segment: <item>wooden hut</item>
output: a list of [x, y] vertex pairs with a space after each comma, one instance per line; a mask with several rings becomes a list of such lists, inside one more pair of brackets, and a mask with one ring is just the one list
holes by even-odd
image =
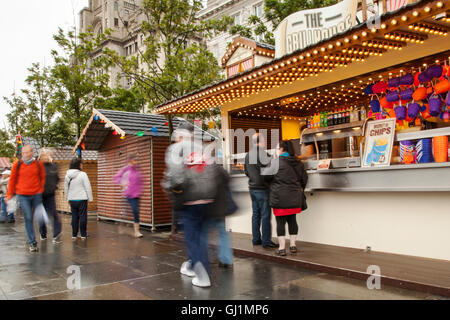
[[[69, 168], [70, 162], [75, 156], [72, 152], [72, 147], [48, 147], [53, 150], [53, 161], [58, 165], [59, 181], [58, 187], [55, 193], [56, 206], [56, 210], [61, 213], [71, 213], [69, 202], [66, 201], [64, 193], [64, 182], [66, 173]], [[88, 203], [88, 215], [95, 215], [97, 210], [97, 151], [82, 151], [83, 167], [83, 171], [87, 173], [89, 179], [92, 187], [93, 197], [93, 202]], [[32, 145], [35, 150], [34, 156], [38, 157], [41, 147], [39, 142], [33, 138], [25, 137], [23, 139], [24, 145]]]
[[[59, 181], [58, 188], [55, 194], [56, 206], [56, 210], [61, 213], [69, 213], [71, 212], [69, 203], [66, 201], [64, 191], [64, 184], [66, 172], [69, 170], [70, 161], [74, 158], [71, 147], [66, 147], [62, 148], [53, 148], [54, 152], [53, 160], [58, 166], [58, 174], [60, 179]], [[97, 215], [97, 207], [98, 181], [97, 176], [98, 172], [97, 155], [97, 151], [82, 151], [83, 171], [87, 173], [91, 184], [93, 196], [93, 202], [88, 202], [88, 215]]]
[[[166, 193], [161, 185], [165, 168], [165, 152], [170, 143], [168, 122], [164, 116], [129, 112], [93, 109], [93, 113], [75, 147], [73, 153], [80, 147], [84, 150], [98, 150], [98, 206], [97, 211], [99, 219], [126, 222], [133, 222], [133, 216], [130, 207], [123, 198], [120, 187], [114, 183], [113, 177], [126, 163], [127, 156], [133, 154], [137, 155], [140, 170], [144, 178], [144, 190], [140, 203], [140, 220], [142, 225], [151, 226], [153, 231], [157, 226], [170, 225], [172, 221], [172, 210]], [[204, 133], [204, 140], [214, 141], [214, 136]], [[172, 121], [175, 128], [183, 119], [177, 118]]]

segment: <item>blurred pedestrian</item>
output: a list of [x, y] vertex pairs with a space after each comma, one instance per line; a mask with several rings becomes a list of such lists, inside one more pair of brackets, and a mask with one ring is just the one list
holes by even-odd
[[271, 213], [269, 202], [269, 187], [262, 174], [262, 169], [268, 166], [271, 158], [265, 149], [266, 144], [263, 136], [257, 133], [252, 136], [251, 141], [252, 145], [245, 158], [245, 173], [249, 179], [249, 188], [252, 204], [252, 241], [253, 245], [261, 245], [265, 248], [275, 248], [278, 246], [272, 240]]
[[[211, 284], [209, 275], [210, 271], [208, 257], [207, 247], [200, 237], [201, 233], [202, 225], [206, 216], [209, 205], [214, 202], [216, 192], [214, 170], [213, 166], [209, 165], [203, 155], [202, 141], [196, 141], [195, 137], [194, 126], [188, 122], [183, 121], [174, 132], [174, 136], [177, 142], [171, 145], [166, 152], [166, 167], [165, 178], [163, 185], [169, 192], [172, 196], [174, 206], [179, 210], [183, 225], [189, 260], [183, 263], [180, 270], [182, 274], [193, 277], [192, 284], [201, 287], [209, 287]], [[199, 137], [203, 136], [200, 132]]]
[[33, 212], [38, 206], [42, 204], [42, 194], [44, 190], [45, 182], [45, 170], [43, 164], [33, 157], [35, 152], [33, 145], [25, 145], [22, 150], [22, 159], [14, 162], [11, 172], [6, 199], [8, 201], [12, 199], [13, 195], [17, 195], [19, 204], [24, 216], [25, 227], [28, 238], [30, 252], [37, 252], [38, 250], [34, 229], [33, 218], [34, 213]]
[[2, 177], [0, 181], [0, 186], [1, 208], [1, 214], [0, 223], [4, 223], [4, 222], [8, 221], [8, 223], [15, 223], [14, 212], [8, 212], [8, 208], [6, 203], [5, 198], [7, 194], [7, 190], [11, 172], [10, 170], [6, 170], [2, 172]]
[[127, 200], [131, 207], [133, 213], [134, 219], [134, 237], [137, 238], [144, 237], [139, 231], [140, 224], [139, 213], [140, 195], [141, 197], [143, 186], [143, 181], [142, 176], [139, 171], [137, 165], [136, 156], [133, 154], [128, 156], [127, 161], [128, 165], [121, 169], [114, 177], [115, 183], [120, 185], [123, 191], [123, 195]]
[[202, 245], [208, 247], [208, 235], [213, 231], [217, 231], [219, 238], [218, 254], [219, 262], [219, 267], [230, 268], [233, 266], [233, 251], [231, 247], [231, 243], [230, 238], [225, 226], [225, 217], [237, 211], [237, 207], [231, 196], [229, 185], [229, 181], [230, 177], [223, 167], [219, 165], [215, 165], [216, 169], [216, 178], [218, 190], [215, 198], [208, 211], [208, 214], [203, 224], [201, 232], [201, 240], [205, 243]]
[[267, 174], [265, 177], [266, 181], [270, 182], [270, 205], [273, 209], [276, 219], [279, 247], [276, 251], [276, 255], [286, 256], [285, 226], [287, 222], [290, 238], [290, 244], [289, 249], [291, 253], [297, 253], [296, 240], [298, 232], [298, 225], [296, 219], [296, 214], [301, 213], [306, 204], [306, 199], [303, 191], [306, 186], [308, 180], [308, 176], [301, 161], [296, 159], [292, 144], [289, 140], [284, 140], [279, 143], [276, 151], [278, 158], [272, 161], [279, 161], [278, 166], [270, 166], [279, 168], [275, 174]]
[[80, 230], [82, 240], [86, 240], [87, 236], [87, 223], [88, 201], [93, 202], [92, 188], [87, 174], [82, 171], [83, 164], [81, 158], [74, 158], [71, 162], [65, 177], [65, 193], [66, 199], [69, 203], [71, 208], [72, 218], [71, 224], [72, 226], [72, 240], [76, 240], [76, 239]]
[[[53, 243], [60, 243], [62, 229], [62, 225], [58, 214], [56, 208], [55, 191], [57, 190], [59, 181], [58, 167], [53, 161], [53, 150], [43, 148], [40, 152], [39, 159], [44, 165], [46, 175], [43, 196], [43, 204], [48, 216], [52, 218], [53, 222]], [[47, 226], [44, 224], [42, 224], [39, 229], [41, 237], [41, 241], [47, 239]]]

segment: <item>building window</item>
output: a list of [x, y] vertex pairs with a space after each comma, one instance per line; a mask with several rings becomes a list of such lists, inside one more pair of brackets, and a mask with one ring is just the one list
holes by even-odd
[[263, 3], [260, 3], [254, 6], [254, 15], [255, 15], [260, 18], [263, 16]]
[[114, 3], [114, 11], [116, 11], [117, 13], [118, 9], [118, 3], [116, 0]]
[[105, 10], [104, 8], [105, 13], [107, 13], [108, 5], [108, 4], [106, 1], [105, 4], [104, 3], [105, 6]]
[[117, 27], [119, 26], [119, 19], [118, 18], [114, 18], [114, 26]]
[[137, 52], [138, 50], [138, 44], [136, 41], [134, 44], [134, 52]]
[[234, 20], [233, 25], [239, 25], [241, 24], [240, 17], [240, 12], [239, 12], [235, 14], [234, 14], [231, 16], [233, 19]]
[[144, 36], [142, 35], [140, 35], [141, 43], [142, 46], [144, 43]]
[[108, 19], [106, 17], [105, 20], [105, 28], [108, 28], [109, 27], [108, 23]]

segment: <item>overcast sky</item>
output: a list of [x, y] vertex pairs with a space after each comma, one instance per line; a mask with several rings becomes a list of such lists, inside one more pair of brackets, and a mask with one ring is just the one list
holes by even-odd
[[14, 0], [12, 1], [1, 1], [2, 5], [0, 12], [0, 28], [3, 41], [0, 53], [0, 125], [2, 129], [7, 122], [6, 115], [10, 110], [3, 97], [11, 95], [15, 88], [16, 92], [25, 87], [24, 81], [27, 76], [27, 68], [35, 62], [48, 65], [52, 63], [50, 50], [56, 48], [56, 44], [52, 38], [53, 34], [57, 33], [58, 27], [68, 30], [76, 23], [78, 27], [78, 12], [84, 7], [88, 6], [88, 0]]

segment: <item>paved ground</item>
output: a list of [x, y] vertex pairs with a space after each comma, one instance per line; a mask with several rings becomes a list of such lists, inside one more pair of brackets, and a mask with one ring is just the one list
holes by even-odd
[[[70, 216], [63, 216], [63, 243], [56, 245], [50, 240], [39, 241], [39, 253], [29, 253], [25, 237], [25, 231], [22, 218], [18, 217], [16, 224], [0, 224], [0, 299], [58, 299], [129, 299], [134, 300], [159, 299], [221, 299], [225, 300], [254, 299], [300, 299], [442, 299], [442, 297], [432, 296], [424, 293], [384, 286], [379, 290], [368, 290], [362, 281], [340, 277], [243, 256], [236, 257], [233, 269], [222, 269], [217, 266], [215, 250], [211, 250], [210, 257], [212, 263], [212, 287], [208, 289], [193, 287], [189, 278], [179, 274], [180, 265], [186, 258], [183, 244], [168, 239], [168, 232], [155, 232], [143, 231], [144, 239], [135, 239], [126, 234], [131, 232], [131, 228], [90, 219], [88, 225], [88, 240], [71, 241]], [[81, 290], [67, 290], [67, 268], [72, 265], [80, 266], [81, 276]]]

